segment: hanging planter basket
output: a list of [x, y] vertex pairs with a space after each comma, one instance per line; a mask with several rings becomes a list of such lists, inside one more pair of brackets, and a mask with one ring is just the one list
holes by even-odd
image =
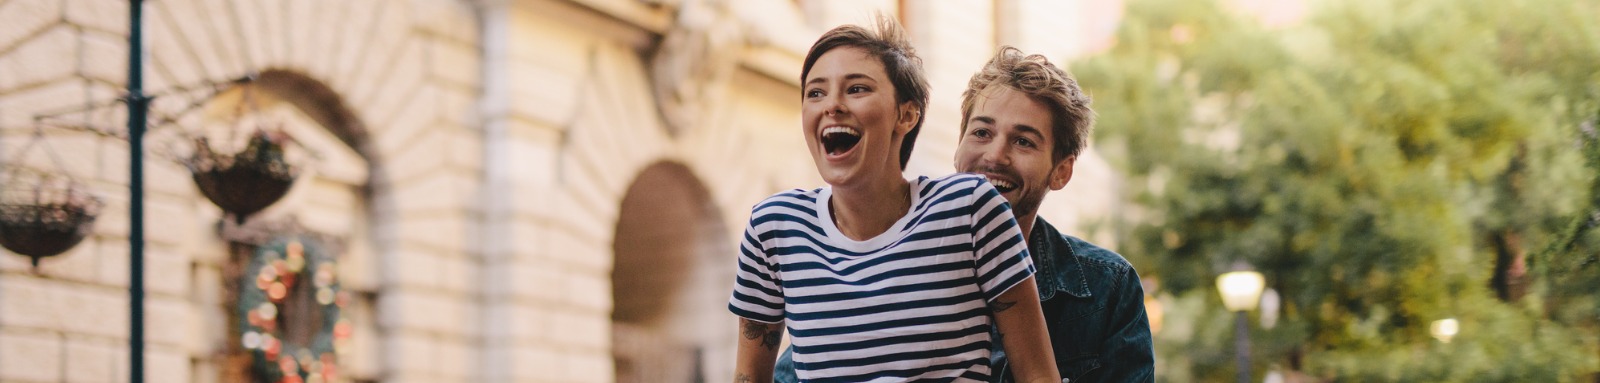
[[285, 159], [284, 144], [287, 139], [283, 134], [257, 130], [249, 139], [242, 151], [232, 154], [223, 154], [215, 151], [205, 138], [196, 138], [194, 155], [185, 161], [197, 186], [205, 197], [233, 217], [241, 225], [247, 217], [268, 207], [287, 194], [297, 175], [297, 170]]
[[[41, 127], [36, 126], [31, 139], [19, 150], [0, 163], [0, 246], [11, 252], [30, 258], [33, 269], [37, 272], [41, 258], [60, 255], [80, 243], [93, 232], [93, 226], [102, 206], [101, 201], [88, 192], [82, 185], [70, 176], [56, 152], [50, 148]], [[26, 166], [25, 161], [32, 149], [41, 146], [55, 168], [50, 170]]]
[[[101, 209], [101, 203], [74, 180], [47, 174], [39, 175], [20, 168], [6, 168], [3, 183], [12, 185], [0, 190], [0, 247], [31, 259], [37, 272], [39, 259], [63, 254], [94, 232], [94, 220]], [[18, 184], [32, 184], [32, 186], [18, 186]]]
[[74, 183], [68, 183], [65, 187], [52, 190], [49, 181], [32, 188], [12, 188], [0, 193], [0, 245], [10, 251], [30, 258], [36, 271], [42, 258], [60, 255], [75, 246], [92, 233], [94, 224], [102, 204]]

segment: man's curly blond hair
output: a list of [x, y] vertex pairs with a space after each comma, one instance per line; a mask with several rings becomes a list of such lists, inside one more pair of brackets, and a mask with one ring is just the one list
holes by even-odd
[[1072, 76], [1054, 65], [1045, 56], [1037, 54], [1026, 55], [1018, 49], [1010, 46], [1002, 46], [981, 70], [973, 75], [966, 90], [963, 94], [961, 132], [965, 136], [968, 123], [979, 95], [987, 88], [998, 85], [1005, 86], [1028, 95], [1032, 99], [1049, 107], [1052, 118], [1053, 145], [1052, 160], [1056, 162], [1079, 155], [1087, 145], [1094, 119], [1090, 97], [1084, 93]]

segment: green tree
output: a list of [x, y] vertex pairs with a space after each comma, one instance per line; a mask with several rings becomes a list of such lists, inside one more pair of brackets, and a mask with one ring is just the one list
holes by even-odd
[[[1599, 266], [1596, 261], [1600, 161], [1594, 131], [1600, 108], [1600, 4], [1592, 0], [1353, 0], [1322, 3], [1302, 25], [1270, 30], [1209, 0], [1133, 0], [1112, 51], [1077, 63], [1073, 70], [1097, 102], [1099, 144], [1130, 180], [1131, 218], [1119, 228], [1122, 249], [1143, 273], [1154, 276], [1192, 312], [1177, 310], [1168, 323], [1187, 319], [1186, 330], [1159, 339], [1175, 375], [1204, 380], [1231, 375], [1227, 322], [1210, 283], [1236, 260], [1253, 264], [1284, 297], [1283, 324], [1259, 336], [1257, 350], [1284, 365], [1321, 377], [1385, 381], [1566, 381], [1600, 371]], [[1464, 329], [1452, 343], [1442, 344], [1428, 336], [1431, 321], [1458, 317]]]

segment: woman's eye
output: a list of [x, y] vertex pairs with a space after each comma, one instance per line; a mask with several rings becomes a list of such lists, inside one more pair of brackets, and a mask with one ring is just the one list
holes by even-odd
[[806, 92], [805, 95], [806, 98], [812, 98], [821, 97], [823, 94], [820, 89], [811, 89]]
[[991, 136], [990, 132], [984, 129], [974, 129], [971, 134], [972, 135], [979, 138], [988, 138]]
[[848, 92], [852, 94], [870, 91], [870, 88], [863, 85], [855, 85], [848, 88]]

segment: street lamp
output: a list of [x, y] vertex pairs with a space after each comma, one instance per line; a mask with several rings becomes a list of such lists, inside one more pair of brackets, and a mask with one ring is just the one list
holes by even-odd
[[1235, 341], [1238, 365], [1237, 370], [1238, 382], [1245, 383], [1250, 382], [1250, 373], [1248, 329], [1248, 320], [1246, 312], [1256, 309], [1265, 286], [1264, 278], [1260, 273], [1249, 270], [1241, 265], [1237, 265], [1234, 271], [1222, 274], [1217, 279], [1217, 286], [1225, 307], [1230, 311], [1235, 312], [1236, 336]]
[[1430, 332], [1433, 337], [1444, 343], [1449, 343], [1459, 332], [1459, 322], [1453, 317], [1434, 321], [1430, 324]]

